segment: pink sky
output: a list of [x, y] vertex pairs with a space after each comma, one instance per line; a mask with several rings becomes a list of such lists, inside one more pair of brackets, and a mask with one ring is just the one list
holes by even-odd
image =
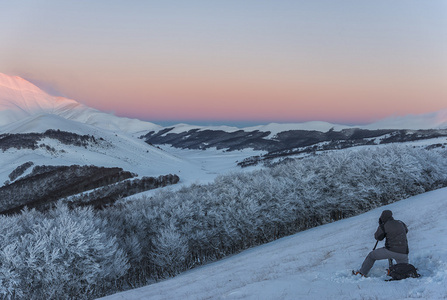
[[7, 3], [0, 14], [4, 26], [0, 26], [0, 72], [26, 77], [48, 91], [121, 116], [134, 117], [150, 121], [212, 121], [297, 122], [315, 120], [355, 124], [371, 122], [388, 116], [425, 113], [447, 108], [447, 1], [378, 1], [373, 3], [364, 1], [285, 1], [280, 4], [266, 1], [227, 1], [218, 5], [205, 1], [194, 1], [187, 4], [180, 1], [129, 3], [116, 1], [75, 2], [71, 3], [49, 0], [39, 6], [30, 0]]

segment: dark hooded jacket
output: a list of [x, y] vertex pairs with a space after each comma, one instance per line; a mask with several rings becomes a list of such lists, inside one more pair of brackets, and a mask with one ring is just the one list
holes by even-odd
[[381, 241], [386, 237], [385, 248], [391, 251], [404, 254], [408, 254], [409, 252], [407, 239], [406, 234], [408, 230], [407, 226], [402, 221], [396, 220], [392, 217], [392, 212], [388, 210], [383, 211], [379, 221], [379, 226], [375, 234], [375, 239]]

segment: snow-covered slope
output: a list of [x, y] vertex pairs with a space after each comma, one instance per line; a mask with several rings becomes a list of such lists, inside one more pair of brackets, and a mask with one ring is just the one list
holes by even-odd
[[[169, 128], [174, 128], [168, 133], [177, 133], [186, 132], [193, 129], [223, 131], [230, 132], [234, 132], [238, 130], [251, 131], [271, 132], [270, 137], [273, 137], [281, 132], [292, 130], [312, 130], [326, 132], [331, 129], [338, 131], [349, 128], [356, 128], [372, 130], [383, 129], [407, 129], [411, 130], [426, 129], [447, 129], [447, 108], [439, 111], [426, 114], [416, 115], [410, 115], [399, 117], [391, 117], [366, 125], [343, 125], [320, 121], [316, 121], [299, 123], [271, 123], [264, 125], [253, 126], [241, 128], [226, 126], [197, 126], [186, 124], [179, 124], [167, 127]], [[157, 129], [160, 130], [165, 129], [166, 127]]]
[[391, 117], [366, 125], [354, 125], [350, 126], [317, 121], [294, 124], [281, 124], [273, 123], [266, 125], [246, 128], [245, 130], [271, 131], [273, 135], [281, 131], [294, 130], [313, 130], [325, 132], [331, 129], [333, 129], [337, 131], [348, 128], [357, 128], [373, 130], [380, 129], [407, 129], [411, 130], [426, 129], [447, 129], [447, 108], [439, 111], [426, 114], [416, 115], [410, 115], [399, 117]]
[[61, 144], [58, 140], [48, 139], [38, 142], [55, 149], [50, 151], [45, 147], [40, 147], [36, 150], [11, 148], [0, 152], [0, 186], [8, 180], [8, 175], [19, 166], [26, 162], [31, 161], [36, 165], [91, 165], [107, 167], [119, 167], [142, 176], [157, 176], [167, 174], [176, 174], [184, 184], [202, 181], [209, 181], [219, 174], [239, 169], [237, 162], [249, 156], [261, 153], [248, 150], [235, 153], [227, 153], [211, 150], [206, 152], [185, 151], [179, 152], [174, 149], [165, 150], [149, 145], [139, 138], [140, 133], [161, 128], [155, 124], [132, 119], [118, 117], [92, 109], [73, 100], [49, 95], [34, 85], [19, 77], [8, 76], [0, 73], [0, 134], [42, 133], [50, 129], [56, 129], [81, 135], [93, 135], [100, 144], [89, 147], [78, 147], [71, 145]]
[[[93, 125], [100, 128], [111, 130], [119, 130], [125, 132], [131, 132], [149, 131], [161, 127], [149, 122], [140, 121], [136, 119], [122, 118], [93, 109], [77, 102], [77, 101], [61, 97], [54, 97], [48, 94], [29, 82], [19, 77], [14, 76], [10, 76], [0, 73], [0, 127], [19, 121], [23, 121], [30, 117], [35, 121], [36, 116], [43, 114], [51, 114], [59, 116], [69, 120], [81, 122], [87, 124]], [[41, 126], [45, 125], [42, 122]]]
[[[168, 299], [309, 299], [446, 299], [447, 295], [447, 187], [407, 199], [369, 212], [359, 216], [314, 228], [244, 252], [229, 258], [184, 273], [175, 278], [141, 288], [102, 298], [107, 300]], [[405, 222], [409, 228], [410, 263], [415, 265], [422, 277], [417, 279], [408, 279], [400, 281], [385, 282], [387, 261], [377, 261], [367, 278], [351, 275], [351, 269], [358, 268], [375, 243], [373, 236], [382, 209], [392, 209], [395, 217]]]
[[66, 119], [56, 115], [48, 114], [38, 114], [4, 127], [7, 133], [45, 132], [48, 128], [57, 129], [83, 135], [93, 135], [99, 144], [84, 147], [64, 144], [54, 139], [41, 140], [38, 144], [44, 144], [54, 149], [50, 151], [44, 147], [33, 150], [11, 148], [5, 151], [0, 151], [0, 186], [5, 182], [12, 171], [25, 162], [31, 161], [36, 165], [93, 165], [102, 167], [119, 167], [142, 176], [157, 176], [167, 174], [175, 174], [179, 176], [183, 184], [189, 184], [200, 181], [204, 182], [213, 180], [218, 174], [238, 170], [237, 161], [258, 153], [250, 150], [232, 153], [225, 153], [221, 151], [183, 151], [176, 149], [167, 149], [168, 151], [149, 145], [142, 140], [120, 131], [113, 132], [90, 125]]
[[[233, 132], [240, 130], [248, 131], [252, 131], [271, 132], [270, 136], [274, 136], [280, 132], [292, 130], [312, 130], [326, 132], [332, 128], [335, 130], [340, 130], [350, 128], [350, 126], [342, 125], [319, 121], [312, 121], [314, 122], [294, 123], [269, 123], [269, 124], [253, 126], [241, 128], [232, 126], [199, 126], [181, 123], [173, 126], [168, 126], [162, 129], [169, 128], [174, 128], [168, 132], [171, 133], [180, 133], [189, 131], [194, 129], [218, 131]], [[158, 129], [161, 130], [162, 128]]]

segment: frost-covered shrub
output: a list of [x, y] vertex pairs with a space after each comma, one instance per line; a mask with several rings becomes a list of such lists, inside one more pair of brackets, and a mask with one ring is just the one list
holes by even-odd
[[185, 261], [188, 256], [188, 244], [187, 237], [178, 231], [173, 223], [170, 223], [170, 225], [164, 228], [162, 228], [153, 241], [150, 256], [152, 262], [158, 269], [162, 271], [162, 275], [174, 276], [181, 270], [183, 269]]
[[102, 224], [94, 215], [91, 209], [80, 209], [70, 210], [65, 206], [61, 205], [47, 214], [38, 213], [34, 211], [25, 211], [20, 215], [0, 218], [0, 225], [6, 234], [0, 242], [0, 278], [1, 282], [0, 293], [4, 298], [39, 299], [77, 299], [88, 298], [96, 294], [101, 294], [103, 290], [110, 287], [112, 282], [125, 274], [128, 268], [126, 257], [123, 252], [119, 249], [115, 239], [109, 237], [101, 230]]
[[125, 288], [134, 287], [187, 270], [193, 267], [260, 244], [322, 224], [361, 213], [375, 207], [447, 185], [447, 154], [398, 146], [386, 147], [330, 153], [287, 162], [268, 169], [219, 176], [213, 183], [184, 187], [177, 191], [162, 190], [153, 196], [124, 202], [97, 212], [87, 208], [71, 210], [62, 205], [49, 212], [24, 211], [19, 215], [0, 218], [0, 298], [41, 299], [91, 298]]
[[151, 198], [144, 198], [113, 207], [100, 213], [112, 226], [110, 234], [117, 236], [121, 247], [128, 255], [131, 266], [128, 279], [144, 282], [143, 278], [156, 279], [175, 274], [204, 262], [221, 258], [229, 254], [325, 223], [355, 215], [373, 208], [439, 187], [447, 185], [447, 156], [439, 153], [399, 146], [387, 146], [380, 148], [335, 152], [288, 162], [274, 167], [253, 172], [242, 172], [219, 176], [213, 183], [186, 187], [174, 192], [163, 190]]

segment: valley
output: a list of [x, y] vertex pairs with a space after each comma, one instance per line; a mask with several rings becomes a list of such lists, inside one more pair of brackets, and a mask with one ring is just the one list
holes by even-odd
[[[185, 124], [164, 127], [148, 122], [123, 118], [95, 110], [69, 99], [49, 95], [25, 80], [0, 74], [0, 212], [4, 228], [9, 228], [1, 250], [0, 274], [12, 274], [2, 278], [4, 285], [27, 295], [57, 295], [63, 297], [73, 292], [100, 296], [157, 281], [295, 233], [354, 216], [374, 208], [447, 186], [447, 182], [444, 171], [447, 141], [447, 112], [441, 111], [426, 115], [398, 118], [361, 126], [349, 126], [318, 122], [298, 124], [270, 124], [244, 128], [224, 126], [197, 126]], [[32, 291], [27, 281], [38, 277], [53, 283]], [[218, 292], [231, 298], [236, 291], [230, 289]], [[111, 291], [108, 287], [112, 281], [115, 285]], [[342, 275], [340, 280], [351, 285]], [[38, 263], [31, 258], [39, 256]], [[77, 269], [79, 260], [83, 269]], [[88, 291], [94, 285], [95, 292]]]

